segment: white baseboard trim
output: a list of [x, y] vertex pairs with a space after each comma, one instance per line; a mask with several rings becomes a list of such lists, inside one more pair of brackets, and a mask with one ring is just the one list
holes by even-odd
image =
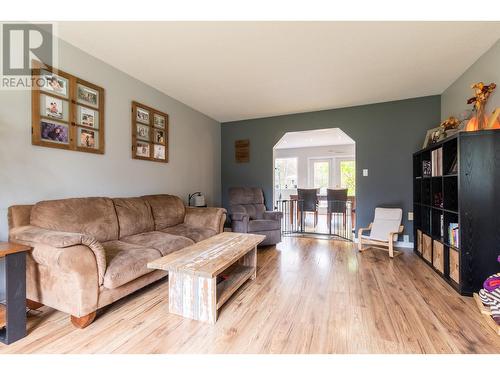
[[[415, 243], [411, 242], [397, 241], [394, 246], [396, 247], [403, 248], [413, 248]], [[353, 242], [357, 243], [358, 241], [357, 237], [353, 239]]]

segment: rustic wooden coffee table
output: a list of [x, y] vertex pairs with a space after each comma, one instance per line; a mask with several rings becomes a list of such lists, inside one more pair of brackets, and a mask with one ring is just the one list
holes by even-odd
[[173, 253], [149, 263], [148, 268], [164, 270], [169, 272], [169, 312], [193, 319], [208, 322], [214, 324], [217, 319], [217, 313], [220, 308], [243, 283], [249, 279], [255, 279], [257, 267], [257, 247], [266, 237], [262, 235], [225, 232], [217, 235]]

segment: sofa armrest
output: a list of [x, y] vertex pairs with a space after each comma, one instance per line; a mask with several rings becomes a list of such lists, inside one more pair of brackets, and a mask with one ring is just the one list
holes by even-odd
[[57, 267], [64, 271], [70, 271], [81, 266], [80, 261], [80, 256], [84, 256], [81, 252], [90, 251], [95, 259], [95, 270], [97, 273], [99, 285], [103, 284], [104, 275], [106, 268], [106, 262], [105, 251], [101, 244], [93, 237], [85, 234], [56, 231], [30, 225], [14, 228], [9, 233], [9, 238], [14, 241], [32, 246], [33, 250], [31, 254], [35, 262], [51, 267]]
[[187, 224], [199, 227], [207, 228], [215, 230], [217, 233], [221, 233], [223, 231], [224, 223], [226, 219], [226, 209], [222, 208], [208, 207], [204, 208], [196, 207], [186, 207], [186, 213], [184, 221]]
[[267, 220], [269, 220], [280, 221], [283, 216], [282, 212], [278, 211], [265, 211], [263, 214], [263, 218]]

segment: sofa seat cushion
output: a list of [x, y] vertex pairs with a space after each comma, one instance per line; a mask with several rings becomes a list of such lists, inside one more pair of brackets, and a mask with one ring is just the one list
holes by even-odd
[[248, 232], [257, 232], [261, 231], [278, 230], [280, 229], [280, 222], [275, 220], [267, 220], [261, 219], [259, 220], [250, 220], [248, 224]]
[[203, 240], [213, 236], [218, 233], [215, 230], [207, 228], [199, 227], [183, 223], [175, 226], [164, 229], [162, 232], [167, 233], [178, 236], [186, 237], [196, 242], [199, 242]]
[[188, 238], [157, 231], [152, 231], [122, 238], [121, 241], [128, 243], [156, 249], [164, 256], [172, 252], [194, 244], [194, 241]]
[[160, 258], [162, 255], [159, 250], [142, 246], [132, 244], [117, 240], [102, 243], [106, 253], [107, 263], [107, 268], [104, 277], [104, 287], [110, 289], [114, 289], [153, 271], [155, 271], [147, 268], [147, 263]]

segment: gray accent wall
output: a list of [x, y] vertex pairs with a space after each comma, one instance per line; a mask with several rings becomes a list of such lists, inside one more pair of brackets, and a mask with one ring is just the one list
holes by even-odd
[[[189, 193], [201, 191], [205, 194], [209, 205], [220, 205], [220, 123], [65, 42], [59, 41], [59, 68], [67, 72], [105, 88], [106, 149], [104, 155], [100, 155], [41, 147], [31, 145], [31, 93], [27, 91], [0, 91], [0, 137], [2, 144], [0, 151], [0, 240], [6, 240], [8, 235], [7, 222], [7, 208], [14, 204], [27, 204], [46, 199], [89, 196], [137, 196], [142, 194], [167, 193], [178, 195], [186, 200]], [[131, 159], [131, 103], [133, 99], [170, 114], [169, 151], [169, 164]]]
[[[440, 96], [425, 97], [368, 105], [232, 122], [222, 123], [222, 171], [222, 200], [224, 207], [228, 207], [228, 188], [234, 186], [259, 186], [263, 188], [268, 209], [272, 209], [273, 169], [273, 147], [286, 132], [338, 127], [356, 141], [357, 217], [357, 227], [365, 227], [373, 218], [375, 206], [400, 207], [404, 210], [405, 234], [412, 236], [412, 224], [407, 220], [408, 212], [412, 210], [412, 153], [421, 148], [427, 130], [438, 125], [440, 121]], [[234, 150], [234, 141], [240, 139], [250, 139], [250, 163], [235, 163]], [[366, 177], [362, 176], [362, 169], [368, 169], [370, 174]]]
[[471, 85], [481, 81], [487, 84], [494, 82], [499, 86], [490, 97], [486, 107], [487, 114], [489, 114], [496, 108], [500, 107], [500, 39], [473, 64], [452, 84], [445, 90], [441, 96], [441, 119], [443, 120], [451, 116], [457, 117], [465, 111], [472, 108], [472, 105], [466, 103], [469, 98], [474, 95]]

